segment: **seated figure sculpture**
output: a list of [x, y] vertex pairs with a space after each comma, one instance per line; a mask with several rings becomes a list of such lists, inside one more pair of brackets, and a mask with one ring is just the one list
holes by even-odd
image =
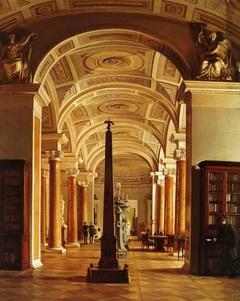
[[231, 77], [232, 69], [231, 63], [232, 55], [232, 48], [231, 44], [229, 40], [225, 39], [221, 41], [217, 41], [217, 32], [211, 32], [207, 38], [205, 38], [204, 29], [201, 25], [201, 31], [199, 32], [196, 44], [199, 53], [200, 65], [200, 72], [196, 79], [207, 80], [214, 80], [223, 81], [232, 80], [232, 75]]
[[10, 34], [8, 38], [8, 42], [4, 46], [0, 41], [0, 83], [4, 84], [8, 84], [10, 83], [14, 84], [27, 83], [31, 83], [32, 79], [29, 64], [31, 53], [31, 45], [29, 45], [29, 48], [23, 51], [23, 47], [28, 44], [29, 40], [38, 38], [36, 33], [32, 33], [27, 37], [22, 39], [18, 42], [16, 42], [16, 38], [15, 34]]

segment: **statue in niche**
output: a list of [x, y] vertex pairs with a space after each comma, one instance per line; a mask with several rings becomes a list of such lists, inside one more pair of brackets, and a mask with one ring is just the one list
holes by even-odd
[[196, 43], [197, 48], [199, 56], [200, 64], [200, 72], [196, 79], [205, 80], [232, 81], [232, 62], [231, 64], [232, 56], [232, 47], [230, 42], [226, 39], [219, 41], [218, 37], [216, 32], [210, 32], [207, 38], [204, 31], [204, 27], [205, 26], [201, 25], [201, 29], [198, 35]]
[[22, 38], [19, 42], [16, 41], [16, 37], [13, 33], [8, 36], [8, 41], [4, 46], [0, 41], [0, 84], [13, 84], [32, 83], [32, 77], [29, 64], [32, 50], [31, 43], [29, 43], [30, 39], [37, 39], [37, 33], [32, 33], [27, 37]]
[[131, 225], [130, 221], [128, 220], [127, 219], [126, 228], [126, 234], [129, 235], [130, 235]]
[[65, 206], [65, 202], [63, 198], [63, 195], [61, 195], [61, 224], [63, 228], [67, 226], [65, 223], [64, 218], [64, 212]]

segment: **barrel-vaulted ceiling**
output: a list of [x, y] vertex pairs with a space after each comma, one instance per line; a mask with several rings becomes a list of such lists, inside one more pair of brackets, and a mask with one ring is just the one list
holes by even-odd
[[224, 35], [228, 31], [228, 39], [239, 49], [240, 31], [240, 0], [181, 0], [175, 1], [153, 0], [113, 0], [109, 1], [97, 0], [57, 0], [53, 1], [41, 0], [2, 0], [0, 4], [0, 27], [2, 34], [15, 31], [17, 38], [23, 32], [36, 32], [38, 37], [32, 44], [32, 53], [31, 62], [34, 75], [34, 83], [41, 83], [41, 95], [49, 102], [48, 107], [43, 107], [42, 132], [45, 139], [56, 133], [64, 133], [68, 141], [63, 146], [65, 158], [81, 157], [81, 170], [98, 172], [100, 181], [104, 170], [104, 160], [106, 120], [110, 119], [114, 124], [111, 128], [113, 135], [114, 168], [120, 182], [127, 178], [131, 182], [149, 182], [149, 172], [158, 170], [160, 159], [171, 158], [175, 147], [170, 141], [171, 134], [185, 133], [185, 108], [182, 103], [184, 79], [193, 79], [197, 76], [198, 64], [194, 41], [199, 29], [196, 24], [206, 24], [207, 29], [219, 31]]

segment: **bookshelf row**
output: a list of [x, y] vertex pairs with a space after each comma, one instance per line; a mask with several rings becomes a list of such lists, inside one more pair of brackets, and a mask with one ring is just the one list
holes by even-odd
[[222, 182], [223, 178], [223, 173], [221, 172], [210, 172], [208, 175], [209, 180], [214, 181], [219, 181], [221, 180]]
[[[209, 213], [216, 213], [220, 212], [219, 213], [223, 212], [223, 203], [209, 203]], [[240, 213], [240, 203], [237, 204], [237, 205], [233, 203], [229, 204], [227, 204], [226, 209], [226, 213]]]
[[230, 192], [239, 192], [240, 190], [240, 183], [227, 183], [227, 191]]
[[223, 190], [223, 184], [221, 183], [213, 183], [215, 184], [209, 183], [209, 191], [217, 191], [222, 192]]
[[222, 212], [223, 206], [223, 204], [221, 203], [209, 203], [209, 212]]
[[[210, 181], [222, 181], [223, 179], [223, 173], [221, 172], [209, 172], [209, 177], [208, 177]], [[240, 173], [226, 173], [227, 182], [228, 181], [232, 181], [239, 182], [240, 180]]]
[[239, 202], [240, 204], [240, 193], [238, 194], [229, 194], [229, 192], [226, 196], [227, 203], [228, 202]]
[[240, 213], [240, 203], [239, 206], [238, 206], [234, 204], [227, 204], [227, 211], [226, 209], [227, 213]]
[[[229, 224], [233, 224], [236, 227], [240, 227], [240, 216], [238, 215], [234, 216], [236, 215], [227, 215], [227, 221]], [[209, 214], [208, 219], [208, 224], [211, 225], [217, 225], [217, 220], [220, 214], [220, 213], [218, 214]]]
[[215, 201], [216, 202], [217, 201], [222, 202], [223, 200], [222, 194], [219, 194], [215, 193], [213, 194], [209, 194], [209, 201]]
[[227, 173], [227, 181], [238, 181], [239, 183], [240, 179], [240, 174], [238, 173]]

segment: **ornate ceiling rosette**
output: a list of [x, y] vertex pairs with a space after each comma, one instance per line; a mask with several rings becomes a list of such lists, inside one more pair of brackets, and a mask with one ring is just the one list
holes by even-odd
[[111, 50], [109, 51], [104, 51], [93, 53], [86, 57], [84, 60], [85, 67], [91, 71], [102, 72], [115, 72], [119, 73], [126, 72], [141, 71], [144, 66], [144, 59], [141, 54], [137, 53], [119, 50]]

